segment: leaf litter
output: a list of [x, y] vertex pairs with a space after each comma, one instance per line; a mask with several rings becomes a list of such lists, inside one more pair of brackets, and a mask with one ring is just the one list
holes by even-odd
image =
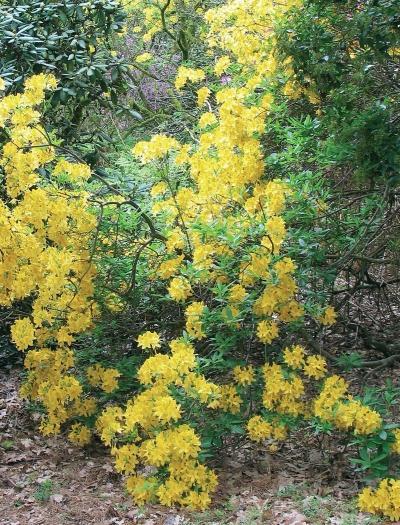
[[38, 435], [36, 430], [39, 414], [30, 412], [18, 396], [19, 370], [3, 370], [0, 374], [0, 525], [218, 525], [370, 525], [385, 522], [356, 512], [353, 504], [349, 509], [349, 500], [358, 490], [357, 480], [351, 479], [351, 474], [344, 472], [335, 483], [326, 481], [327, 464], [311, 443], [306, 443], [301, 435], [272, 456], [261, 450], [245, 450], [227, 456], [218, 468], [220, 483], [212, 508], [206, 511], [191, 513], [186, 510], [164, 508], [158, 505], [151, 505], [145, 508], [136, 508], [124, 490], [122, 478], [115, 473], [108, 452], [98, 444], [86, 449], [73, 448], [62, 436], [49, 439]]

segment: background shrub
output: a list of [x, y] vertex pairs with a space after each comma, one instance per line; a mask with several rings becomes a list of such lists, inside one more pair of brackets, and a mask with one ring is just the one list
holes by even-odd
[[1, 44], [0, 67], [0, 75], [6, 82], [7, 93], [14, 93], [20, 91], [26, 78], [32, 75], [44, 72], [54, 74], [59, 81], [58, 87], [48, 101], [46, 111], [46, 120], [63, 133], [63, 140], [70, 140], [77, 135], [78, 131], [89, 111], [96, 107], [107, 106], [110, 100], [116, 103], [120, 93], [127, 89], [125, 77], [126, 67], [113, 51], [113, 42], [115, 35], [123, 30], [126, 16], [120, 0], [99, 0], [56, 2], [33, 0], [5, 1], [0, 3], [0, 40]]

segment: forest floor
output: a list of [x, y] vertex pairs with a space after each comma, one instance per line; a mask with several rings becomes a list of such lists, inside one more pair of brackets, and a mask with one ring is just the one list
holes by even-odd
[[243, 453], [226, 457], [217, 468], [220, 484], [212, 507], [209, 511], [192, 513], [155, 506], [137, 508], [125, 493], [121, 477], [114, 472], [111, 459], [106, 449], [97, 448], [78, 449], [68, 444], [62, 437], [44, 438], [35, 431], [39, 415], [29, 410], [18, 397], [19, 370], [11, 369], [0, 371], [0, 525], [84, 525], [88, 524], [105, 525], [257, 525], [261, 524], [282, 525], [369, 525], [386, 522], [357, 512], [354, 498], [362, 484], [338, 448], [333, 452], [334, 442], [323, 444], [329, 448], [329, 458], [323, 456], [316, 442], [301, 434], [289, 441], [273, 456], [249, 449]]

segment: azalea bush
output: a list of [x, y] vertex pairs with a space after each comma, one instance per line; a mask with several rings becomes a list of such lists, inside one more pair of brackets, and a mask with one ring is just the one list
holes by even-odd
[[[330, 371], [330, 364], [306, 335], [333, 325], [339, 315], [329, 300], [327, 284], [336, 276], [322, 265], [330, 248], [345, 241], [313, 225], [323, 223], [329, 207], [330, 186], [303, 165], [297, 150], [309, 153], [317, 122], [290, 115], [292, 63], [280, 63], [277, 33], [291, 13], [307, 8], [298, 0], [264, 6], [261, 2], [232, 0], [197, 11], [198, 27], [188, 30], [183, 14], [195, 7], [191, 1], [148, 5], [136, 35], [144, 34], [144, 47], [157, 33], [165, 33], [180, 56], [173, 87], [181, 118], [189, 121], [179, 134], [149, 133], [146, 140], [135, 141], [129, 159], [130, 181], [91, 169], [40, 122], [46, 91], [55, 92], [58, 83], [53, 76], [40, 74], [26, 80], [22, 94], [3, 96], [0, 105], [0, 126], [2, 130], [1, 170], [5, 188], [1, 202], [2, 217], [1, 306], [12, 310], [11, 341], [24, 353], [27, 376], [20, 393], [42, 407], [41, 432], [47, 435], [65, 433], [70, 441], [83, 447], [96, 436], [110, 449], [117, 471], [125, 474], [127, 490], [138, 504], [156, 501], [204, 509], [209, 505], [218, 480], [208, 460], [244, 438], [275, 451], [279, 442], [289, 439], [291, 431], [301, 427], [326, 432], [339, 432], [360, 451], [354, 463], [375, 477], [385, 477], [375, 492], [368, 487], [360, 495], [360, 508], [399, 519], [398, 482], [392, 479], [391, 460], [400, 450], [400, 431], [390, 412], [363, 396], [355, 397], [346, 379]], [[321, 98], [317, 85], [300, 88], [311, 113], [317, 113]], [[202, 39], [207, 58], [190, 53], [196, 46], [183, 31]], [[295, 130], [302, 139], [302, 148], [289, 146]], [[272, 151], [280, 135], [289, 147]], [[137, 18], [147, 3], [134, 2]], [[140, 67], [152, 75], [144, 58]], [[388, 495], [390, 503], [382, 504], [382, 494]]]

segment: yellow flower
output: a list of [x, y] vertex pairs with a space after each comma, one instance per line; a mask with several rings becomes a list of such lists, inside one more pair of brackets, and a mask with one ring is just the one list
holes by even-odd
[[20, 350], [25, 350], [32, 345], [35, 339], [35, 332], [34, 327], [32, 323], [29, 318], [23, 318], [15, 321], [11, 328], [11, 332], [12, 340], [16, 346]]
[[252, 366], [244, 367], [236, 366], [233, 370], [233, 372], [234, 378], [237, 383], [241, 385], [249, 385], [254, 382], [255, 377], [254, 374], [254, 369]]
[[247, 294], [247, 292], [245, 288], [241, 285], [237, 284], [231, 287], [229, 294], [229, 301], [233, 303], [241, 303], [245, 298]]
[[395, 439], [395, 440], [391, 447], [392, 452], [396, 454], [400, 454], [400, 428], [398, 428], [393, 431], [393, 432]]
[[250, 418], [247, 424], [247, 428], [249, 435], [250, 439], [254, 441], [260, 442], [271, 437], [273, 430], [273, 426], [262, 418], [261, 416], [254, 416]]
[[269, 322], [264, 320], [258, 323], [257, 328], [257, 336], [262, 343], [266, 344], [270, 344], [277, 337], [279, 332], [277, 324], [273, 321]]
[[117, 378], [121, 375], [119, 371], [115, 369], [111, 368], [107, 368], [109, 369], [105, 369], [102, 375], [101, 382], [101, 387], [105, 392], [110, 393], [114, 391], [114, 390], [118, 388], [118, 383]]
[[334, 324], [336, 322], [337, 314], [332, 306], [328, 306], [325, 310], [324, 314], [317, 319], [325, 326], [330, 326]]
[[304, 349], [301, 345], [297, 345], [290, 348], [286, 348], [283, 355], [285, 363], [292, 368], [296, 369], [301, 368], [304, 364]]
[[188, 68], [184, 66], [180, 66], [175, 80], [175, 86], [178, 90], [183, 88], [188, 81], [195, 83], [205, 79], [205, 75], [204, 71], [200, 69], [196, 69]]
[[203, 325], [201, 317], [205, 309], [205, 304], [202, 302], [193, 302], [186, 308], [185, 315], [187, 319], [186, 322], [186, 329], [189, 335], [194, 338], [200, 340], [206, 336], [203, 330]]
[[181, 255], [179, 256], [162, 262], [157, 270], [157, 276], [162, 279], [168, 279], [177, 272], [185, 256]]
[[386, 478], [380, 481], [379, 485], [375, 491], [368, 487], [361, 492], [358, 499], [358, 506], [361, 511], [369, 512], [375, 514], [380, 514], [388, 518], [392, 521], [396, 521], [400, 519], [400, 480], [390, 478]]
[[160, 336], [155, 332], [147, 331], [142, 334], [138, 336], [137, 343], [138, 341], [138, 346], [143, 349], [156, 349], [161, 347], [160, 338]]
[[210, 89], [206, 87], [203, 87], [198, 90], [197, 91], [197, 103], [199, 107], [203, 106], [205, 104], [209, 97], [211, 93]]
[[178, 302], [185, 300], [191, 295], [192, 291], [190, 284], [188, 280], [182, 277], [176, 277], [171, 280], [168, 287], [168, 292], [171, 298]]
[[223, 72], [224, 73], [231, 63], [229, 56], [221, 56], [217, 61], [214, 67], [214, 71], [217, 76], [221, 76]]
[[235, 386], [231, 385], [221, 385], [219, 392], [220, 396], [217, 402], [214, 404], [215, 408], [219, 408], [227, 412], [234, 414], [238, 413], [240, 411], [240, 407], [242, 400], [238, 394]]
[[159, 484], [156, 477], [152, 476], [150, 477], [139, 476], [133, 475], [128, 478], [126, 483], [126, 487], [128, 492], [132, 496], [134, 500], [138, 505], [142, 505], [149, 502], [153, 497], [156, 493], [157, 488]]
[[323, 357], [319, 356], [308, 356], [306, 362], [306, 363], [303, 369], [304, 373], [309, 377], [316, 379], [320, 379], [326, 375], [327, 371], [327, 366], [326, 361]]
[[150, 53], [146, 52], [136, 56], [136, 62], [141, 63], [147, 62], [151, 60], [153, 57], [154, 56]]
[[204, 128], [211, 125], [215, 124], [217, 122], [217, 118], [216, 117], [213, 113], [209, 112], [205, 112], [200, 118], [199, 121], [199, 126], [200, 128]]
[[165, 194], [168, 189], [166, 182], [162, 181], [153, 185], [153, 186], [150, 192], [151, 196], [154, 197]]
[[145, 163], [153, 160], [160, 159], [167, 155], [171, 150], [175, 150], [179, 149], [180, 145], [178, 141], [172, 137], [160, 134], [161, 135], [154, 135], [149, 142], [142, 141], [137, 143], [132, 150], [133, 154], [141, 159]]
[[161, 423], [166, 423], [172, 420], [177, 421], [181, 416], [180, 406], [176, 402], [171, 396], [163, 396], [157, 398], [154, 404], [154, 413]]
[[139, 461], [138, 456], [138, 447], [134, 444], [127, 444], [119, 447], [112, 448], [111, 452], [115, 459], [115, 468], [117, 472], [122, 472], [126, 474], [130, 474], [134, 472], [137, 465]]
[[358, 497], [358, 506], [361, 511], [366, 512], [375, 513], [375, 508], [374, 495], [372, 489], [368, 487], [367, 487], [362, 490]]
[[73, 443], [80, 446], [83, 446], [87, 444], [91, 441], [91, 432], [89, 428], [79, 423], [74, 423], [71, 427], [70, 431], [68, 435], [68, 439]]

